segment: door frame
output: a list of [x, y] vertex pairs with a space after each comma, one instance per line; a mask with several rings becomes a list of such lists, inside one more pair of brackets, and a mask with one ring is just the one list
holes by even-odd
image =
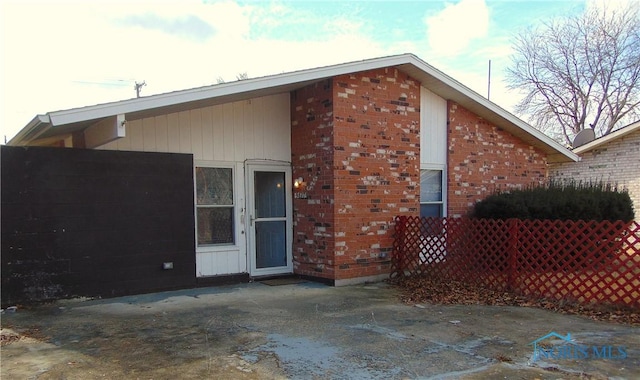
[[[245, 191], [246, 209], [245, 218], [247, 246], [247, 268], [250, 276], [252, 277], [293, 273], [293, 196], [292, 171], [291, 164], [287, 162], [255, 160], [249, 160], [245, 162]], [[285, 241], [286, 247], [286, 266], [263, 268], [256, 268], [255, 224], [254, 221], [255, 211], [254, 174], [256, 171], [281, 172], [285, 174], [285, 203], [286, 237]]]

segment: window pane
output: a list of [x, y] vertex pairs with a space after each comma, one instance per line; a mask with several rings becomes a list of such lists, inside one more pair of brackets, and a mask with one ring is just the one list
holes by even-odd
[[221, 244], [234, 244], [233, 207], [217, 207], [215, 208], [197, 208], [198, 245]]
[[273, 267], [286, 266], [287, 255], [286, 244], [286, 221], [263, 221], [255, 223], [256, 245], [256, 268], [269, 268]]
[[437, 202], [442, 201], [442, 170], [421, 170], [420, 175], [420, 202]]
[[420, 217], [441, 217], [442, 215], [442, 205], [440, 204], [421, 204], [420, 207]]
[[256, 217], [260, 218], [277, 217], [286, 217], [286, 211], [285, 174], [282, 172], [255, 172], [255, 199]]
[[218, 168], [196, 167], [196, 184], [197, 204], [202, 205], [233, 205], [233, 199], [232, 168]]

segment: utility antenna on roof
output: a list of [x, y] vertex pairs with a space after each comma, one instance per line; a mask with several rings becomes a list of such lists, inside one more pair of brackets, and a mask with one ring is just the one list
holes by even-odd
[[491, 79], [491, 60], [489, 60], [488, 63], [488, 84], [487, 95], [487, 99], [490, 100]]
[[134, 88], [136, 92], [136, 97], [138, 98], [140, 97], [140, 93], [143, 86], [146, 86], [146, 81], [139, 83], [136, 80], [134, 87]]

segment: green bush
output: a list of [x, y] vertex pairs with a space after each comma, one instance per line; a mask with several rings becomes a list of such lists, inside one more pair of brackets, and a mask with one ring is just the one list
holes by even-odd
[[622, 220], [626, 222], [634, 220], [634, 213], [632, 200], [626, 190], [618, 190], [617, 186], [601, 182], [566, 182], [550, 181], [548, 185], [528, 188], [523, 190], [514, 190], [494, 194], [477, 203], [471, 213], [471, 217], [493, 219], [507, 219], [511, 218], [526, 219], [578, 220], [607, 220], [611, 221]]

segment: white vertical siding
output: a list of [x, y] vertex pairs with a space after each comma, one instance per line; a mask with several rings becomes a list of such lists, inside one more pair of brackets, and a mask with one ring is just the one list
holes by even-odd
[[202, 109], [198, 109], [190, 111], [191, 135], [191, 149], [194, 156], [194, 160], [201, 160], [203, 156], [203, 146], [202, 119]]
[[179, 144], [180, 135], [179, 131], [180, 127], [178, 113], [173, 113], [168, 115], [167, 116], [168, 127], [167, 134], [168, 148], [168, 152], [172, 152], [177, 153], [179, 152], [180, 142]]
[[194, 153], [191, 138], [191, 131], [192, 125], [190, 116], [193, 111], [183, 111], [178, 113], [179, 133], [179, 153]]
[[[202, 152], [202, 160], [207, 160], [211, 161], [214, 159], [213, 150], [213, 130], [214, 130], [212, 117], [213, 111], [211, 107], [202, 109], [202, 117], [201, 121], [202, 125], [202, 139], [203, 143]], [[211, 142], [206, 144], [205, 145], [204, 141]]]
[[212, 137], [211, 146], [213, 150], [213, 161], [219, 161], [224, 159], [224, 148], [225, 144], [224, 135], [224, 124], [225, 126], [223, 107], [219, 106], [220, 107], [212, 107], [212, 117], [213, 133]]
[[127, 150], [157, 152], [192, 153], [195, 160], [205, 160], [235, 162], [242, 162], [246, 159], [269, 159], [290, 161], [290, 126], [289, 93], [281, 94], [186, 111], [137, 120], [128, 120], [126, 128], [126, 137], [106, 144], [98, 148], [108, 150]]
[[155, 120], [151, 118], [142, 120], [142, 143], [145, 150], [151, 149], [155, 149], [156, 145]]
[[[266, 157], [263, 143], [265, 134], [264, 129], [254, 129], [253, 133], [254, 137], [254, 148], [253, 148], [256, 158], [261, 157]], [[252, 124], [263, 124], [265, 108], [264, 106], [265, 102], [265, 98], [254, 99], [254, 104], [252, 118]]]
[[155, 139], [156, 143], [155, 147], [158, 152], [168, 152], [168, 123], [166, 115], [162, 115], [155, 118]]
[[421, 164], [439, 165], [446, 166], [447, 152], [447, 105], [446, 100], [440, 97], [421, 86], [421, 105], [420, 154], [420, 160]]
[[233, 103], [229, 103], [222, 106], [223, 131], [222, 138], [223, 139], [222, 156], [225, 160], [233, 161], [235, 148], [234, 143], [239, 143], [242, 141], [240, 139], [234, 140], [234, 130], [237, 124], [233, 117], [234, 117], [234, 108]]
[[109, 143], [98, 148], [108, 150], [128, 150], [154, 152], [193, 153], [194, 160], [211, 164], [222, 163], [226, 165], [233, 164], [235, 169], [236, 201], [236, 245], [226, 246], [198, 248], [196, 254], [196, 276], [205, 276], [230, 274], [247, 272], [246, 243], [245, 239], [243, 213], [245, 195], [243, 164], [246, 159], [266, 159], [286, 161], [291, 160], [290, 135], [290, 98], [288, 93], [275, 95], [152, 117], [139, 120], [128, 120], [126, 127], [126, 137]]

